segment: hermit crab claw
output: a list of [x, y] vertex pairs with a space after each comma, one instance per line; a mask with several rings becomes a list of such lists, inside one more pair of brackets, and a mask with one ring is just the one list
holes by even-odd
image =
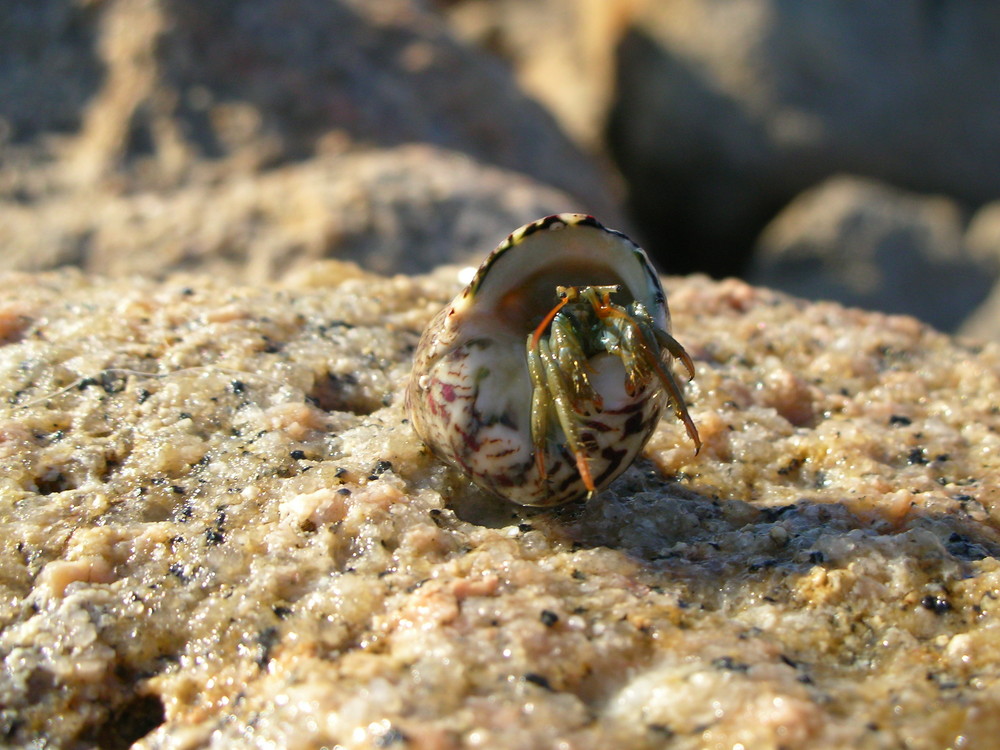
[[592, 495], [606, 486], [633, 462], [651, 435], [665, 407], [670, 404], [698, 451], [702, 445], [670, 365], [675, 357], [694, 378], [693, 360], [671, 335], [666, 299], [657, 275], [642, 250], [621, 233], [608, 229], [585, 214], [558, 214], [529, 224], [510, 234], [484, 262], [467, 288], [431, 321], [420, 342], [405, 400], [416, 432], [437, 456], [466, 473], [479, 487], [523, 505], [549, 506]]

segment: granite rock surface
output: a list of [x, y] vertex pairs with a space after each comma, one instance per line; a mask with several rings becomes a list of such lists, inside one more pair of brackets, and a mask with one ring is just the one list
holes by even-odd
[[733, 281], [667, 280], [675, 334], [694, 357], [698, 372], [686, 395], [705, 447], [695, 456], [678, 423], [664, 419], [640, 461], [597, 499], [546, 513], [508, 506], [483, 496], [428, 455], [407, 424], [400, 393], [420, 329], [459, 288], [455, 266], [425, 276], [385, 278], [331, 261], [300, 270], [280, 285], [239, 286], [211, 276], [107, 280], [73, 271], [4, 274], [0, 320], [0, 736], [8, 746], [184, 748], [197, 747], [495, 748], [574, 747], [936, 748], [988, 746], [1000, 730], [1000, 347], [961, 344], [913, 319], [805, 302]]

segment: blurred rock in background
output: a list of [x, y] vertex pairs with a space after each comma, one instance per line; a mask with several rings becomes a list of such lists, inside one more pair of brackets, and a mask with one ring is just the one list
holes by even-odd
[[[7, 9], [0, 20], [0, 267], [34, 269], [68, 263], [109, 274], [200, 268], [254, 281], [315, 257], [350, 258], [377, 272], [421, 270], [437, 263], [481, 257], [518, 224], [557, 210], [588, 210], [635, 235], [667, 273], [757, 274], [775, 258], [750, 259], [755, 248], [773, 253], [775, 232], [808, 205], [810, 216], [794, 246], [839, 260], [816, 264], [808, 283], [787, 290], [892, 310], [932, 289], [917, 315], [953, 331], [985, 295], [991, 258], [1000, 254], [1000, 236], [965, 226], [980, 207], [1000, 196], [1000, 99], [995, 97], [1000, 9], [988, 4], [884, 3], [875, 8], [829, 1], [785, 5], [768, 0], [219, 0], [40, 0]], [[833, 229], [853, 214], [845, 203], [815, 203], [817, 192], [795, 197], [839, 173], [880, 181], [880, 210], [855, 207], [889, 234], [870, 248], [853, 247], [857, 234]], [[875, 254], [885, 260], [886, 241], [895, 249], [875, 294], [862, 294], [844, 278], [864, 278]], [[971, 332], [990, 330], [991, 314], [981, 311]], [[753, 276], [779, 286], [782, 278]]]
[[966, 234], [965, 241], [968, 253], [979, 264], [983, 266], [995, 281], [987, 299], [980, 304], [959, 328], [959, 333], [972, 338], [1000, 340], [1000, 202], [993, 202], [979, 209], [973, 217]]
[[869, 179], [844, 176], [832, 178], [795, 198], [765, 229], [759, 239], [748, 277], [751, 282], [781, 289], [809, 299], [831, 297], [853, 306], [914, 315], [944, 330], [953, 330], [986, 297], [997, 274], [997, 257], [972, 253], [964, 240], [961, 211], [954, 201], [941, 196], [917, 196]]
[[[835, 174], [850, 173], [874, 178], [908, 191], [948, 196], [956, 202], [953, 232], [961, 233], [965, 214], [1000, 195], [1000, 99], [994, 96], [1000, 53], [993, 41], [1000, 30], [1000, 8], [989, 5], [924, 3], [913, 0], [869, 6], [826, 1], [802, 4], [755, 0], [591, 0], [440, 0], [451, 22], [463, 35], [509, 60], [524, 88], [546, 104], [580, 143], [610, 153], [626, 181], [632, 218], [661, 267], [673, 272], [704, 271], [716, 276], [745, 272], [760, 230], [795, 196]], [[929, 266], [918, 257], [927, 247], [907, 246], [903, 235], [919, 238], [927, 222], [918, 210], [912, 230], [898, 229], [900, 258], [915, 254], [905, 279], [885, 278], [888, 299], [913, 296], [912, 277]], [[860, 299], [839, 280], [840, 268], [827, 285], [822, 274], [809, 289], [849, 303]], [[956, 309], [933, 320], [957, 322], [980, 293], [982, 277], [956, 301]], [[958, 282], [964, 271], [956, 268], [946, 275]], [[943, 256], [930, 265], [938, 272], [947, 261]], [[947, 279], [936, 290], [947, 301]], [[937, 278], [919, 281], [918, 287], [939, 283]], [[879, 296], [860, 298], [877, 306]], [[841, 208], [833, 206], [830, 222]]]
[[177, 270], [201, 271], [257, 283], [273, 280], [302, 264], [334, 256], [383, 274], [423, 272], [445, 262], [478, 264], [486, 253], [513, 228], [535, 217], [578, 205], [577, 199], [519, 173], [485, 165], [461, 153], [416, 144], [322, 156], [249, 174], [237, 172], [222, 180], [198, 181], [159, 190], [145, 189], [127, 193], [70, 191], [57, 193], [31, 206], [0, 202], [0, 240], [5, 267], [33, 271], [71, 263], [100, 274], [161, 276]]
[[1000, 195], [1000, 99], [992, 95], [1000, 66], [1000, 7], [987, 4], [952, 4], [908, 1], [870, 5], [823, 0], [809, 3], [777, 3], [770, 0], [676, 0], [643, 3], [618, 49], [618, 86], [610, 123], [611, 145], [629, 182], [633, 207], [644, 226], [662, 226], [665, 239], [695, 239], [694, 248], [728, 273], [740, 269], [740, 259], [728, 255], [749, 245], [763, 222], [799, 192], [831, 174], [845, 172], [875, 177], [905, 189], [946, 194], [976, 204]]
[[639, 3], [634, 0], [436, 0], [451, 25], [461, 37], [507, 61], [511, 65], [523, 90], [552, 110], [567, 133], [592, 151], [600, 153], [605, 149], [605, 131], [607, 115], [614, 98], [615, 74], [615, 51]]
[[247, 263], [260, 276], [296, 255], [347, 257], [381, 272], [426, 270], [441, 262], [481, 257], [517, 225], [554, 211], [588, 210], [618, 219], [606, 177], [559, 128], [549, 113], [522, 93], [501, 64], [454, 39], [438, 16], [411, 0], [214, 2], [108, 0], [98, 3], [48, 0], [22, 6], [0, 20], [0, 115], [4, 140], [0, 184], [0, 233], [4, 267], [35, 269], [68, 263], [104, 273], [159, 273], [192, 265], [244, 275], [237, 266]]

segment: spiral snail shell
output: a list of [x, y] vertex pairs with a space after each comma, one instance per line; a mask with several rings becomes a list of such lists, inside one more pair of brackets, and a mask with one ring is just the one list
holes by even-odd
[[669, 364], [679, 358], [693, 378], [693, 363], [683, 348], [670, 335], [666, 296], [645, 252], [623, 234], [606, 228], [590, 215], [558, 213], [526, 225], [511, 233], [484, 261], [467, 287], [431, 321], [420, 340], [405, 397], [415, 432], [438, 457], [467, 474], [481, 488], [521, 505], [550, 506], [591, 495], [607, 486], [633, 462], [652, 433], [668, 402], [699, 450], [701, 443]]

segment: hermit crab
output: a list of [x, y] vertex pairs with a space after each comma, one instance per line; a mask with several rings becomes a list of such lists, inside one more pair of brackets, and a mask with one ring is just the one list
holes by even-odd
[[484, 490], [522, 505], [549, 506], [592, 495], [605, 487], [632, 463], [652, 433], [668, 402], [698, 450], [701, 442], [670, 365], [676, 357], [694, 378], [693, 363], [683, 347], [670, 335], [665, 293], [644, 251], [625, 236], [585, 214], [557, 214], [530, 223], [513, 232], [488, 256], [466, 288], [430, 322], [420, 341], [405, 398], [415, 432], [438, 457], [462, 471]]

